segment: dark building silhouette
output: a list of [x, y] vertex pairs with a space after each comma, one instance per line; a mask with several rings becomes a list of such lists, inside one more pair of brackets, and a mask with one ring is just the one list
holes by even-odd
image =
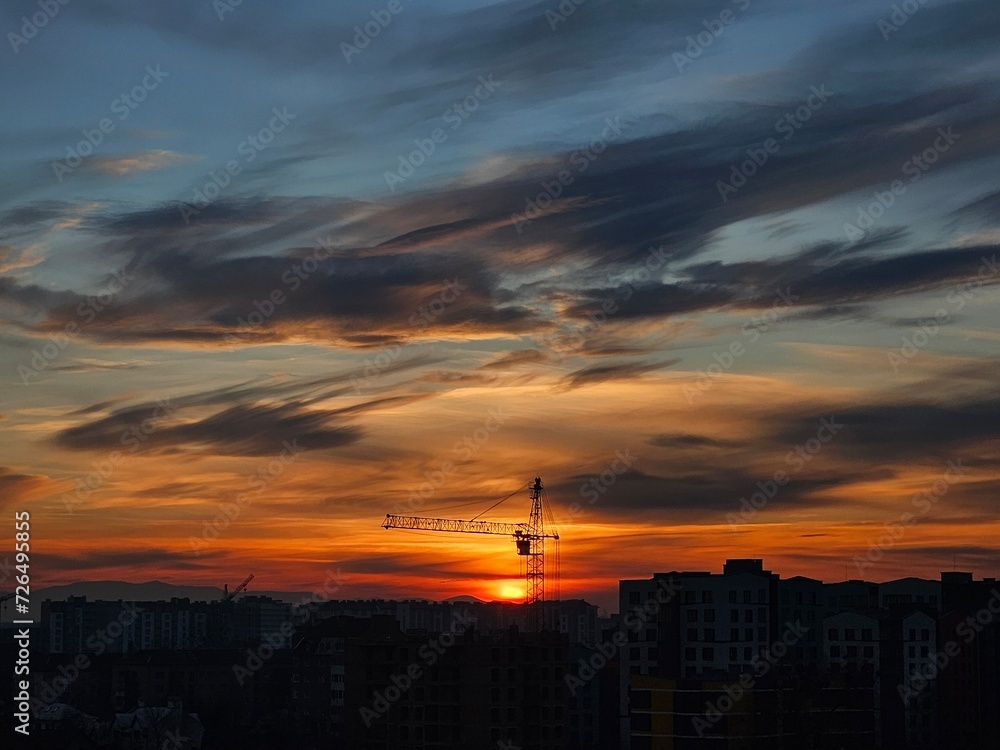
[[474, 629], [451, 629], [442, 634], [395, 634], [353, 642], [346, 657], [345, 736], [348, 747], [398, 749], [476, 747], [496, 747], [500, 741], [515, 747], [546, 749], [568, 747], [569, 702], [564, 680], [569, 664], [569, 641], [559, 633], [519, 633], [515, 628], [505, 633], [484, 634]]
[[829, 583], [803, 577], [783, 579], [756, 559], [726, 560], [721, 573], [674, 571], [619, 583], [620, 613], [604, 619], [584, 600], [546, 602], [538, 618], [524, 606], [504, 602], [347, 600], [298, 607], [261, 596], [229, 601], [92, 602], [80, 597], [45, 604], [35, 643], [45, 646], [32, 663], [33, 708], [38, 728], [33, 747], [158, 748], [164, 731], [188, 731], [183, 749], [452, 748], [607, 750], [679, 749], [912, 750], [1000, 750], [995, 720], [1000, 713], [1000, 588], [995, 579], [974, 580], [969, 573], [943, 573], [939, 582], [909, 577], [881, 583], [853, 580]]

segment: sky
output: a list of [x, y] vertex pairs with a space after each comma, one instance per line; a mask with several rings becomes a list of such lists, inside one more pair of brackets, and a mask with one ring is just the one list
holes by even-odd
[[15, 2], [0, 8], [0, 96], [0, 508], [32, 514], [32, 581], [43, 586], [90, 579], [231, 585], [253, 571], [255, 589], [333, 589], [338, 597], [519, 599], [525, 586], [510, 538], [382, 529], [385, 513], [452, 518], [488, 520], [527, 522], [529, 483], [540, 475], [559, 551], [549, 547], [547, 596], [583, 597], [614, 611], [618, 581], [670, 570], [720, 570], [725, 558], [756, 557], [781, 575], [878, 581], [955, 569], [996, 576], [1000, 477], [1000, 294], [1000, 12], [994, 0], [862, 2], [584, 0], [305, 2]]

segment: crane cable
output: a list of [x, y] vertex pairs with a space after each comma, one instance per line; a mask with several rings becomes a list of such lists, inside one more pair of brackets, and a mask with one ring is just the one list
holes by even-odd
[[502, 498], [485, 510], [473, 517], [470, 521], [474, 521], [483, 515], [499, 505], [511, 497], [524, 489], [528, 485], [526, 484], [519, 487], [509, 494]]

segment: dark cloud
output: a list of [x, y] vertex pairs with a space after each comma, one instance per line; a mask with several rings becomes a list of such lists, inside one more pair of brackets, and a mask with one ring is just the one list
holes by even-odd
[[735, 441], [720, 440], [706, 436], [687, 433], [679, 433], [669, 434], [663, 433], [652, 437], [646, 442], [657, 447], [685, 449], [690, 448], [727, 448], [740, 447], [743, 445]]
[[237, 404], [207, 416], [193, 418], [183, 406], [167, 403], [149, 403], [117, 410], [110, 415], [60, 431], [54, 437], [55, 444], [70, 450], [99, 451], [116, 450], [125, 454], [174, 450], [208, 450], [221, 455], [274, 455], [282, 452], [289, 443], [306, 450], [321, 450], [348, 446], [360, 440], [363, 433], [361, 427], [338, 420], [336, 411], [311, 409], [301, 402], [291, 402], [279, 405]]
[[589, 366], [570, 373], [563, 377], [561, 381], [565, 387], [572, 388], [619, 379], [630, 379], [648, 372], [652, 372], [670, 367], [679, 362], [679, 358], [656, 362], [647, 362], [625, 363]]
[[514, 350], [503, 354], [491, 361], [481, 365], [480, 369], [494, 369], [505, 370], [515, 368], [521, 365], [542, 363], [549, 360], [549, 355], [536, 349], [524, 349]]
[[0, 506], [9, 507], [24, 501], [54, 491], [53, 482], [47, 477], [42, 475], [19, 473], [8, 467], [0, 466]]

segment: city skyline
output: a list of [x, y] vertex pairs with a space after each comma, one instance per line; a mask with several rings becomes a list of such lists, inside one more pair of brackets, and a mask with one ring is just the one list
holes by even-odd
[[522, 599], [526, 583], [510, 538], [382, 529], [386, 514], [527, 522], [529, 483], [542, 477], [551, 528], [559, 531], [560, 596], [610, 604], [618, 579], [649, 576], [663, 559], [682, 570], [714, 569], [719, 559], [752, 558], [820, 580], [932, 578], [949, 569], [996, 575], [1000, 473], [997, 324], [1000, 234], [1000, 50], [994, 0], [933, 1], [804, 8], [785, 0], [730, 0], [692, 3], [453, 0], [349, 0], [327, 9], [312, 4], [60, 2], [15, 1], [0, 10], [6, 109], [0, 136], [0, 509], [32, 514], [31, 582], [38, 588], [94, 579], [233, 586], [253, 571], [256, 590], [318, 590], [335, 574], [350, 597]]

